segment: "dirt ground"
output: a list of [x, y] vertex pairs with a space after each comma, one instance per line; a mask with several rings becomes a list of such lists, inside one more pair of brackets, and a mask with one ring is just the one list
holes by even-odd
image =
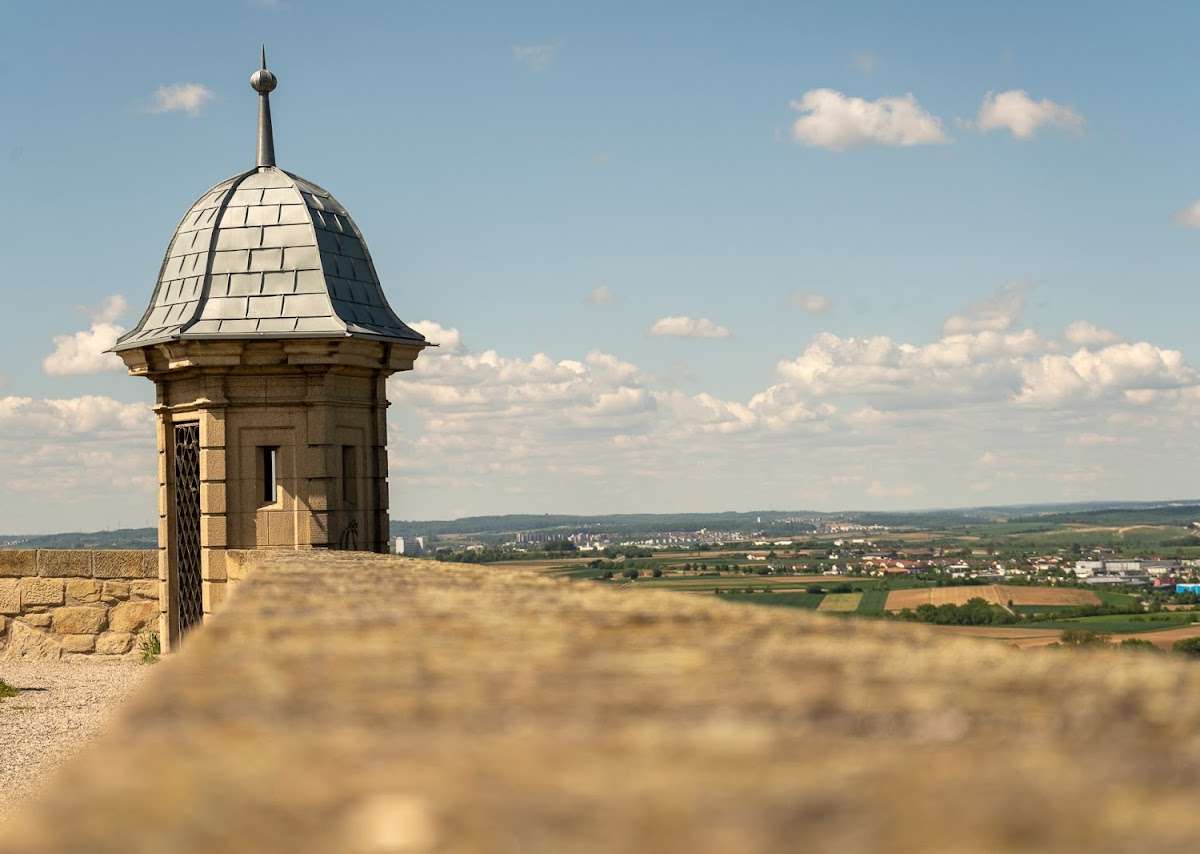
[[1100, 599], [1094, 592], [1080, 589], [997, 585], [982, 585], [935, 588], [917, 588], [892, 591], [888, 597], [886, 609], [894, 611], [906, 608], [914, 609], [923, 604], [964, 604], [972, 598], [982, 598], [993, 604], [1006, 605], [1010, 600], [1015, 605], [1100, 605]]
[[[1045, 646], [1058, 642], [1062, 631], [1054, 629], [1009, 627], [1003, 626], [929, 626], [938, 633], [988, 639], [1003, 640], [1023, 649]], [[1114, 643], [1131, 638], [1146, 640], [1165, 650], [1170, 650], [1175, 642], [1182, 639], [1200, 636], [1200, 624], [1170, 629], [1145, 632], [1115, 634], [1110, 637]]]
[[82, 661], [0, 661], [0, 679], [21, 690], [19, 695], [0, 701], [0, 826], [20, 802], [43, 786], [59, 765], [103, 731], [115, 709], [137, 687], [153, 668], [123, 659], [115, 662]]

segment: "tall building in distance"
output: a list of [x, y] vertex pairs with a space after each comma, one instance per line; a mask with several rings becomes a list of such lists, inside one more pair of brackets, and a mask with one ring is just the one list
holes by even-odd
[[388, 304], [362, 234], [344, 207], [325, 189], [277, 166], [269, 96], [278, 84], [263, 51], [261, 67], [250, 78], [258, 99], [257, 164], [213, 186], [184, 214], [167, 249], [152, 296], [138, 324], [113, 347], [133, 375], [149, 378], [156, 387], [162, 635], [169, 649], [222, 600], [227, 589], [226, 550], [330, 548], [388, 551], [386, 380], [395, 371], [411, 370], [426, 340], [400, 320]]
[[416, 537], [404, 537], [403, 536], [395, 538], [395, 553], [400, 555], [413, 556], [418, 556], [424, 553], [426, 548], [425, 543], [425, 538], [420, 536]]

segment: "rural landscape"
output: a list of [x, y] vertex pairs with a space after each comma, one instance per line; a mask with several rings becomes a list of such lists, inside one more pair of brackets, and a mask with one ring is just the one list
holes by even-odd
[[207, 4], [50, 2], [5, 6], [0, 174], [12, 210], [0, 235], [7, 323], [0, 338], [0, 854], [1042, 854], [1194, 854], [1200, 847], [1200, 418], [1198, 101], [1200, 4], [769, 2], [612, 3], [223, 0]]
[[[551, 576], [614, 586], [636, 596], [637, 590], [666, 590], [761, 606], [807, 609], [840, 617], [923, 622], [944, 633], [992, 639], [1023, 648], [1113, 643], [1132, 649], [1173, 650], [1190, 655], [1200, 651], [1200, 619], [1196, 584], [1200, 579], [1200, 503], [1179, 502], [1168, 504], [1040, 509], [1002, 508], [905, 514], [750, 514], [725, 522], [760, 524], [740, 541], [715, 542], [707, 531], [651, 531], [643, 520], [628, 524], [640, 529], [637, 534], [596, 533], [598, 526], [612, 532], [621, 526], [611, 518], [591, 521], [586, 534], [563, 524], [515, 533], [465, 532], [470, 520], [445, 525], [434, 551], [439, 558], [525, 568]], [[1115, 573], [1091, 573], [1096, 564], [1115, 567]], [[763, 517], [792, 519], [762, 526]], [[496, 528], [499, 520], [488, 520], [476, 526]]]

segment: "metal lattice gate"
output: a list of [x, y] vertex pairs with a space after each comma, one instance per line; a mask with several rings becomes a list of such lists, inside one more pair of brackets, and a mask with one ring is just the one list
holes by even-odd
[[203, 614], [201, 572], [200, 527], [199, 426], [196, 422], [174, 425], [174, 491], [176, 562], [178, 583], [175, 600], [178, 606], [179, 630], [184, 634], [191, 626], [200, 624]]

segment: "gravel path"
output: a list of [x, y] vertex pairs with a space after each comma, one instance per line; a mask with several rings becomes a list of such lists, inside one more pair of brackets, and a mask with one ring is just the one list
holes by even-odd
[[123, 660], [114, 662], [86, 661], [0, 661], [0, 679], [23, 691], [19, 695], [0, 701], [0, 824], [10, 816], [19, 802], [37, 790], [61, 763], [100, 732], [121, 700], [129, 694], [153, 668], [135, 661]]

